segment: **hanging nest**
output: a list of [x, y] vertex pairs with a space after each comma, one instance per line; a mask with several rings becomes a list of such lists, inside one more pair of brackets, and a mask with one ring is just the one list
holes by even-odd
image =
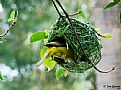
[[[68, 45], [73, 49], [75, 59], [77, 62], [75, 65], [72, 60], [64, 60], [64, 62], [60, 63], [58, 63], [61, 66], [71, 72], [78, 73], [82, 73], [87, 70], [93, 67], [91, 63], [89, 63], [87, 59], [85, 57], [84, 53], [85, 52], [88, 57], [92, 62], [95, 66], [101, 59], [101, 50], [99, 42], [99, 38], [97, 37], [96, 32], [90, 25], [82, 23], [83, 22], [78, 21], [75, 19], [70, 18], [71, 21], [75, 30], [76, 30], [76, 33], [84, 50], [84, 52], [83, 52], [80, 48], [80, 46], [77, 40], [77, 38], [75, 38], [75, 36], [73, 32], [72, 27], [71, 28], [70, 24], [65, 16], [63, 16], [59, 18], [52, 26], [50, 32], [48, 36], [48, 42], [52, 42], [51, 41], [62, 39], [60, 40], [65, 40]], [[57, 60], [55, 61], [57, 62]]]

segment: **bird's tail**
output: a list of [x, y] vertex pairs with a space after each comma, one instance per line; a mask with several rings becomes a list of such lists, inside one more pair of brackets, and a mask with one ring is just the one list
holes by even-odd
[[46, 52], [43, 57], [36, 65], [36, 67], [39, 67], [44, 61], [48, 56], [49, 54], [50, 53]]

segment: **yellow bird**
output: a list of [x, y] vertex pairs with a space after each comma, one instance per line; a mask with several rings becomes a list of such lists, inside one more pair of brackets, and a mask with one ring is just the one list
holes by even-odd
[[48, 48], [47, 52], [46, 52], [41, 60], [37, 63], [36, 67], [38, 67], [43, 63], [46, 58], [51, 56], [54, 57], [60, 58], [64, 60], [69, 59], [73, 61], [75, 64], [76, 62], [74, 58], [74, 54], [72, 49], [67, 46], [69, 45], [66, 45], [66, 43], [56, 41], [54, 42], [50, 42], [45, 45], [45, 46], [49, 47]]

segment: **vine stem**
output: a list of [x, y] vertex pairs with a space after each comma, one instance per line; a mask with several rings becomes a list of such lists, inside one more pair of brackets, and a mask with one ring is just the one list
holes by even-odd
[[[75, 29], [74, 28], [72, 23], [67, 12], [65, 10], [61, 4], [58, 0], [56, 0], [56, 1], [64, 13], [69, 22], [70, 25], [73, 31], [75, 37], [79, 45], [81, 50], [85, 56], [85, 57], [88, 61], [95, 69], [101, 73], [106, 73], [110, 72], [116, 68], [114, 66], [111, 70], [107, 71], [102, 71], [97, 68], [91, 60], [90, 60], [85, 52], [85, 51], [82, 46], [82, 44], [81, 44]], [[53, 0], [51, 1], [55, 2]], [[57, 7], [56, 6], [56, 8], [57, 8]], [[57, 10], [57, 12], [58, 12], [58, 11]]]
[[56, 5], [54, 1], [55, 0], [51, 0], [56, 10], [60, 17], [62, 17], [61, 12], [60, 14], [59, 10]]

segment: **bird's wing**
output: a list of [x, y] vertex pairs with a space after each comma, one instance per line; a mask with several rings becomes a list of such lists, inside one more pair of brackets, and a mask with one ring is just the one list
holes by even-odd
[[50, 42], [45, 45], [45, 46], [50, 47], [54, 47], [52, 46], [57, 47], [66, 47], [66, 43], [59, 42], [55, 41], [56, 42]]

